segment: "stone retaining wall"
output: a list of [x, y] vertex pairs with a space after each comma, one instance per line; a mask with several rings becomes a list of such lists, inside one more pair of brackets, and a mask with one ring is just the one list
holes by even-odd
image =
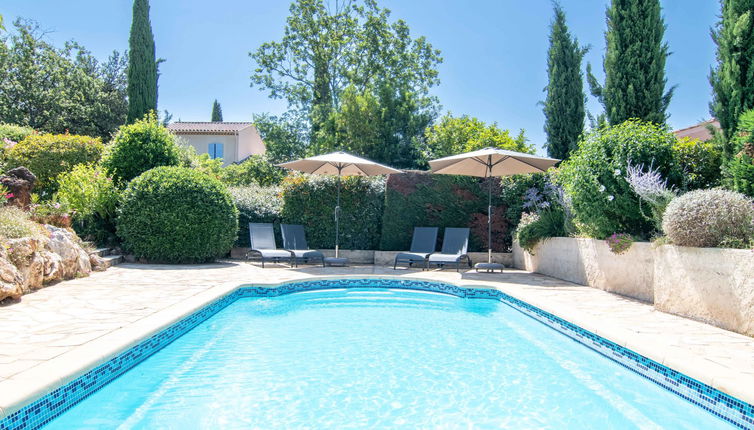
[[754, 336], [754, 250], [680, 247], [669, 245], [655, 247], [648, 243], [634, 243], [626, 253], [619, 255], [613, 254], [603, 240], [572, 238], [551, 238], [537, 245], [534, 256], [514, 243], [513, 256], [515, 267], [615, 293], [652, 303], [659, 310], [703, 321], [728, 330]]

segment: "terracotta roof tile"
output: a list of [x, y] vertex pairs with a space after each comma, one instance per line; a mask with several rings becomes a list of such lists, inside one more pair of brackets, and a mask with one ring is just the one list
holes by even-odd
[[170, 123], [167, 128], [171, 131], [177, 133], [196, 133], [219, 134], [233, 134], [254, 124], [251, 122], [179, 122]]
[[677, 130], [673, 132], [678, 138], [682, 138], [687, 137], [693, 139], [698, 139], [703, 141], [707, 141], [712, 139], [712, 135], [707, 127], [710, 125], [720, 130], [720, 123], [716, 119], [712, 119], [689, 127]]

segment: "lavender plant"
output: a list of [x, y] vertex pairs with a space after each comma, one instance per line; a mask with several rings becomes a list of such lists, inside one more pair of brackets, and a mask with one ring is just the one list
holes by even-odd
[[[643, 215], [654, 223], [657, 230], [662, 232], [662, 225], [663, 215], [667, 206], [677, 195], [676, 189], [668, 185], [667, 181], [658, 170], [651, 163], [645, 172], [644, 164], [634, 165], [629, 160], [627, 166], [625, 178], [633, 191], [640, 198], [640, 210]], [[642, 200], [649, 205], [651, 214], [647, 216], [641, 205]]]

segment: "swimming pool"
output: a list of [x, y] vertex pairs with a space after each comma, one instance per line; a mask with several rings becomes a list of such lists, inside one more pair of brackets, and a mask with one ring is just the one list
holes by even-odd
[[[736, 419], [736, 411], [703, 404], [704, 399], [716, 399], [748, 413], [747, 405], [708, 387], [698, 388], [703, 395], [696, 399], [681, 387], [694, 382], [645, 358], [637, 365], [663, 373], [670, 389], [721, 415], [727, 422], [628, 369], [629, 365], [620, 355], [631, 358], [631, 352], [495, 290], [473, 289], [423, 281], [363, 280], [298, 282], [275, 288], [243, 288], [156, 335], [14, 415], [14, 424], [3, 428], [35, 428], [34, 414], [46, 414], [49, 429], [92, 428], [365, 428], [490, 428], [731, 428], [731, 423], [746, 429], [749, 422]], [[523, 312], [590, 340], [594, 346], [606, 345], [616, 362], [555, 331]]]

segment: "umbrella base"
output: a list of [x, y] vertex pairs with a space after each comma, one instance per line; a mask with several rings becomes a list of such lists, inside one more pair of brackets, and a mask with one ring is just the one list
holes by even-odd
[[477, 273], [481, 270], [487, 273], [493, 273], [498, 269], [502, 274], [504, 267], [504, 265], [500, 263], [476, 263], [474, 267]]
[[350, 261], [346, 258], [327, 257], [323, 259], [326, 266], [336, 266], [340, 267], [347, 266], [349, 262]]

